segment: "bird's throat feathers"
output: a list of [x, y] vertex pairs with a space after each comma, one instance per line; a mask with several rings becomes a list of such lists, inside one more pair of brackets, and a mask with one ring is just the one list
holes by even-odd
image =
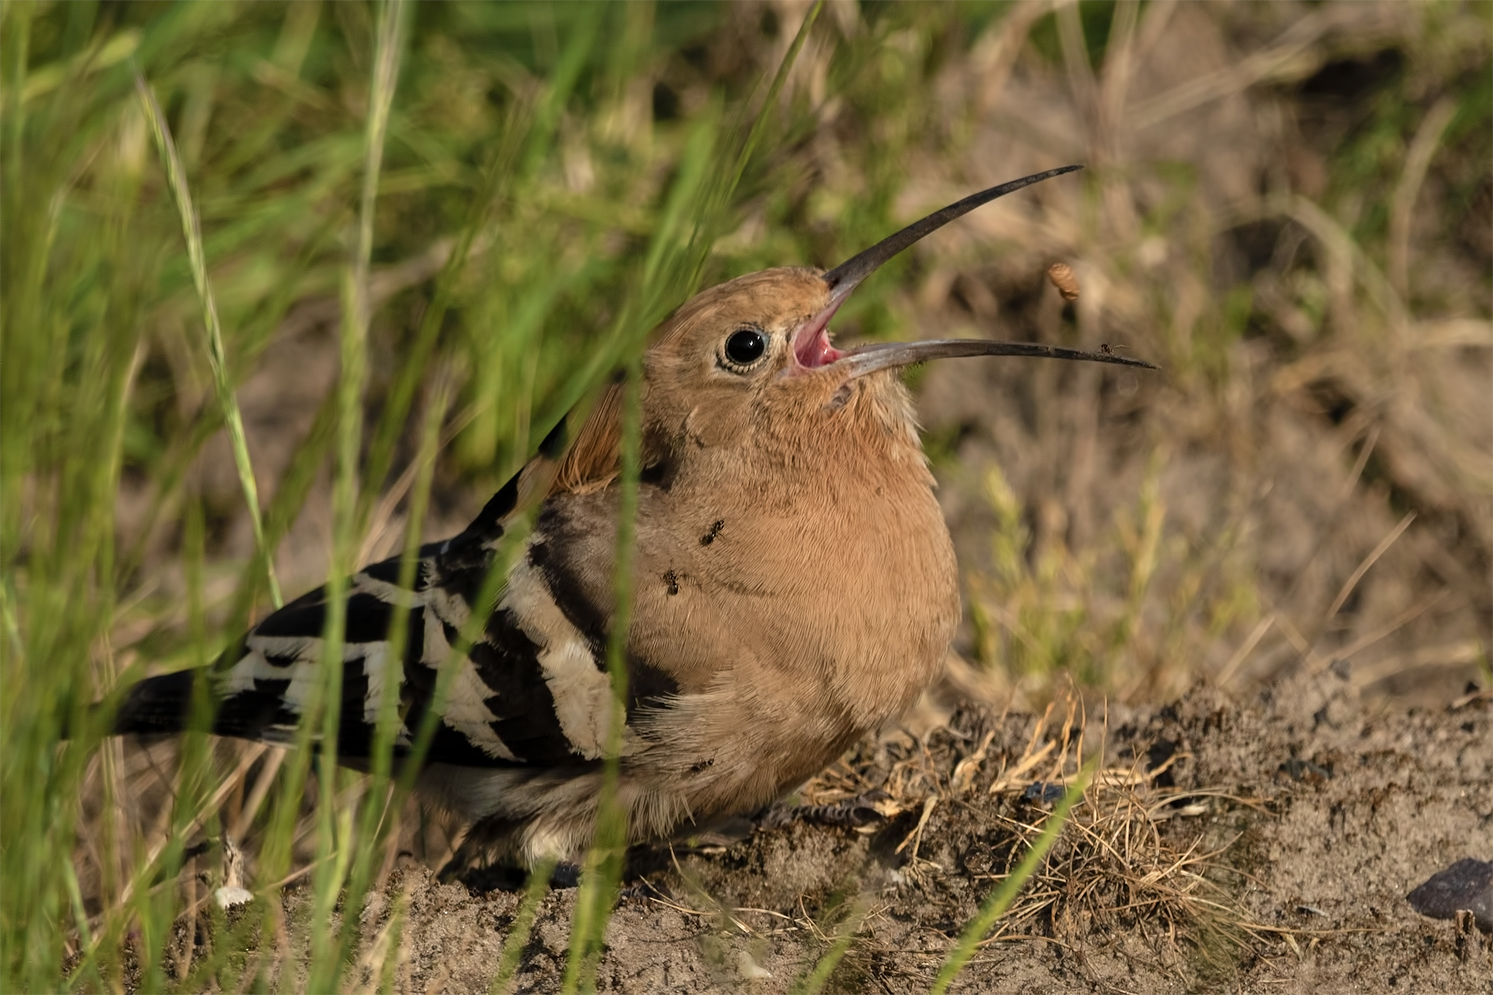
[[921, 446], [910, 396], [893, 371], [842, 384], [820, 377], [818, 383], [792, 383], [763, 396], [744, 421], [703, 405], [689, 411], [673, 452], [675, 476], [705, 482], [756, 481], [786, 499], [795, 493], [909, 487], [926, 492], [934, 485]]

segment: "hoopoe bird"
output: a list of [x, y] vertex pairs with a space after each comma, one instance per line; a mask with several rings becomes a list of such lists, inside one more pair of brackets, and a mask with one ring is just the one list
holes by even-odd
[[[1035, 344], [950, 340], [870, 344], [842, 351], [833, 345], [827, 325], [851, 292], [883, 263], [941, 226], [1004, 194], [1080, 167], [1045, 171], [974, 194], [915, 223], [833, 269], [775, 268], [742, 276], [696, 294], [658, 328], [642, 362], [641, 427], [629, 622], [625, 634], [625, 711], [616, 784], [631, 843], [668, 840], [769, 805], [820, 771], [868, 732], [905, 710], [936, 677], [961, 614], [955, 557], [899, 367], [938, 358], [985, 356], [1051, 357], [1155, 368], [1137, 359]], [[593, 840], [614, 704], [606, 653], [618, 608], [614, 586], [621, 494], [622, 385], [603, 396], [568, 446], [559, 427], [459, 536], [421, 547], [412, 590], [399, 587], [399, 557], [364, 567], [348, 586], [337, 759], [366, 768], [384, 695], [397, 695], [396, 759], [408, 752], [421, 719], [435, 703], [438, 716], [416, 787], [473, 823], [454, 863], [526, 867], [546, 858], [575, 863]], [[149, 678], [129, 689], [117, 714], [116, 733], [180, 732], [188, 722], [196, 682], [204, 680], [215, 706], [213, 734], [291, 743], [322, 662], [327, 603], [325, 589], [306, 594], [263, 619], [211, 667]], [[491, 602], [479, 598], [513, 516], [532, 510], [535, 521]], [[474, 612], [483, 620], [465, 655], [451, 653]], [[399, 612], [408, 638], [396, 649], [388, 639]], [[455, 665], [444, 700], [435, 701], [438, 676]]]

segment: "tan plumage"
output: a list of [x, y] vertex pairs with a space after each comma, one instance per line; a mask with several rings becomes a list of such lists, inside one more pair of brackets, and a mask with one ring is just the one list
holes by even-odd
[[[1046, 355], [1139, 365], [1138, 361], [1039, 346], [971, 341], [876, 345], [841, 353], [830, 344], [826, 325], [848, 293], [888, 257], [977, 204], [1050, 174], [1041, 174], [962, 200], [830, 271], [789, 267], [750, 274], [697, 294], [660, 327], [643, 361], [641, 477], [633, 554], [633, 604], [626, 642], [629, 695], [618, 784], [633, 841], [668, 838], [771, 803], [827, 765], [866, 732], [905, 709], [936, 674], [959, 619], [956, 564], [898, 366], [943, 355]], [[421, 776], [422, 788], [475, 821], [460, 858], [524, 864], [546, 856], [575, 861], [592, 838], [612, 699], [604, 648], [616, 614], [613, 583], [619, 501], [620, 387], [607, 390], [562, 456], [557, 433], [460, 537], [423, 548], [415, 591], [395, 589], [398, 561], [370, 566], [353, 580], [339, 756], [357, 764], [383, 694], [401, 695], [404, 745], [457, 629], [474, 610], [487, 613], [486, 631], [463, 661]], [[285, 739], [320, 651], [322, 604], [316, 591], [261, 622], [208, 676], [222, 704], [214, 730], [224, 734]], [[194, 677], [170, 674], [135, 687], [118, 720], [120, 732], [178, 728]], [[532, 501], [540, 502], [535, 527], [495, 606], [471, 604], [506, 520]], [[401, 609], [410, 611], [411, 644], [389, 673], [388, 619]]]

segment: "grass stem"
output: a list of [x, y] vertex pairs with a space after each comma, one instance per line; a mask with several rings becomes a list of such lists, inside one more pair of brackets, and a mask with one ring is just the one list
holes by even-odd
[[267, 548], [256, 482], [249, 454], [241, 413], [227, 367], [226, 351], [216, 303], [207, 273], [200, 219], [192, 199], [183, 164], [153, 89], [137, 70], [135, 74], [135, 85], [141, 107], [152, 129], [178, 211], [187, 248], [189, 265], [201, 307], [207, 338], [207, 352], [218, 400], [229, 435], [237, 474], [243, 491], [271, 599], [277, 609], [284, 603], [274, 566], [272, 550]]

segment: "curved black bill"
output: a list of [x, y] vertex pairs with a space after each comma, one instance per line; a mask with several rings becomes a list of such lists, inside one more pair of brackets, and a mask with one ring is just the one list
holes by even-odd
[[1026, 176], [968, 196], [908, 226], [825, 273], [823, 278], [830, 287], [833, 301], [841, 301], [864, 279], [887, 261], [939, 228], [981, 206], [1004, 195], [1053, 177], [1082, 169], [1083, 165], [1069, 165]]
[[[958, 339], [900, 343], [867, 344], [842, 354], [832, 363], [852, 379], [881, 370], [934, 359], [982, 356], [1020, 356], [1096, 362], [1155, 370], [1159, 367], [1142, 360], [1121, 356], [1107, 350], [1093, 352], [1035, 343], [1002, 342], [974, 339]], [[829, 306], [794, 334], [795, 346], [806, 338], [822, 334], [826, 325], [851, 291], [877, 268], [924, 237], [952, 221], [997, 198], [1044, 180], [1084, 168], [1080, 165], [1069, 165], [1026, 176], [971, 195], [910, 225], [822, 275], [831, 290]]]
[[877, 343], [861, 346], [845, 353], [834, 365], [849, 374], [847, 380], [888, 368], [898, 367], [933, 359], [984, 356], [1016, 356], [1099, 362], [1155, 370], [1157, 366], [1143, 360], [1122, 356], [1109, 351], [1093, 352], [1036, 343], [1003, 342], [974, 339], [953, 339], [902, 343]]

